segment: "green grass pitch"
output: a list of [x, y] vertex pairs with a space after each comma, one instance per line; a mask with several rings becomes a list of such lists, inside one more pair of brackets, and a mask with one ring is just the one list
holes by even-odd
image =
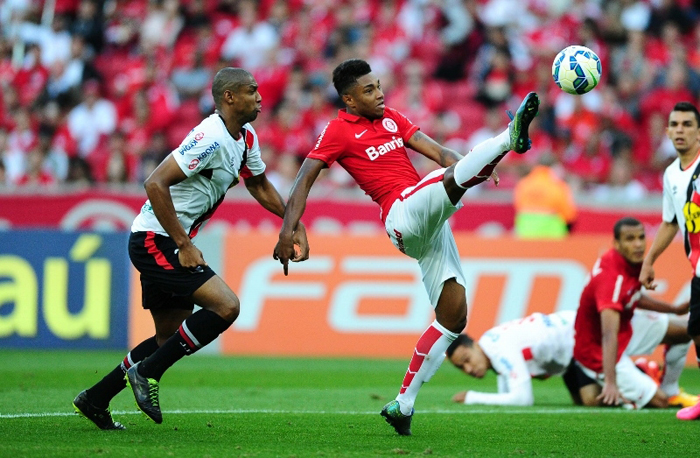
[[[116, 352], [84, 352], [0, 350], [0, 457], [277, 457], [510, 456], [635, 456], [698, 456], [699, 422], [678, 422], [674, 410], [585, 409], [572, 406], [560, 377], [534, 383], [536, 406], [529, 408], [464, 406], [451, 403], [453, 393], [470, 388], [495, 391], [495, 376], [491, 374], [480, 382], [467, 378], [446, 363], [418, 395], [411, 437], [398, 437], [379, 415], [380, 408], [397, 394], [408, 360], [306, 359], [197, 356], [185, 358], [168, 371], [161, 382], [161, 403], [165, 422], [158, 426], [136, 411], [132, 394], [124, 390], [112, 403], [113, 416], [129, 428], [124, 431], [101, 431], [72, 412], [71, 400], [81, 390], [89, 386], [118, 364], [124, 354]], [[700, 370], [687, 367], [680, 382], [689, 392], [700, 392]]]

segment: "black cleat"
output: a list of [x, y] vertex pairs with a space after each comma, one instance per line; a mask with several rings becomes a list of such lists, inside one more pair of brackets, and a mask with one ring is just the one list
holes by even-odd
[[531, 142], [529, 138], [528, 131], [529, 125], [536, 116], [538, 112], [539, 103], [539, 99], [536, 93], [530, 92], [524, 99], [514, 116], [509, 110], [507, 113], [511, 120], [508, 126], [509, 128], [510, 146], [513, 151], [521, 154], [530, 149]]
[[139, 362], [130, 367], [126, 372], [125, 379], [128, 386], [130, 386], [134, 394], [137, 406], [146, 416], [158, 424], [162, 423], [162, 414], [159, 405], [159, 382], [152, 378], [145, 377], [138, 373]]
[[393, 400], [384, 406], [380, 414], [380, 415], [384, 417], [387, 423], [391, 425], [399, 435], [406, 436], [412, 435], [410, 427], [414, 410], [412, 409], [410, 415], [405, 415], [401, 412], [399, 403], [397, 400]]
[[122, 430], [127, 429], [122, 424], [113, 420], [109, 408], [100, 408], [95, 406], [88, 400], [86, 391], [84, 390], [77, 395], [72, 404], [77, 414], [91, 421], [99, 428], [103, 430]]

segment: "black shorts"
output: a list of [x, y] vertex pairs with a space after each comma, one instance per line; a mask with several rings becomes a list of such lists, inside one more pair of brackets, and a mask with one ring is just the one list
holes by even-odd
[[129, 255], [132, 263], [139, 272], [142, 289], [142, 305], [144, 309], [151, 309], [170, 308], [191, 310], [195, 304], [190, 297], [196, 290], [212, 277], [216, 275], [212, 269], [206, 266], [193, 271], [184, 268], [180, 265], [177, 253], [177, 247], [172, 238], [149, 232], [131, 232], [129, 240]]
[[574, 359], [572, 358], [570, 363], [566, 371], [563, 375], [564, 382], [572, 398], [577, 405], [581, 405], [580, 389], [585, 386], [592, 384], [596, 384], [597, 382], [584, 373]]
[[690, 306], [688, 326], [688, 334], [693, 337], [700, 335], [700, 277], [693, 277], [691, 281]]

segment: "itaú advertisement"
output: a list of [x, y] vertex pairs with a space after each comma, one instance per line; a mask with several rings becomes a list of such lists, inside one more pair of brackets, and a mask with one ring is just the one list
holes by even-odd
[[0, 347], [63, 348], [124, 348], [128, 345], [127, 322], [129, 278], [128, 259], [126, 253], [127, 234], [103, 234], [76, 232], [38, 231], [0, 231]]
[[[289, 276], [285, 277], [280, 264], [271, 257], [277, 238], [276, 234], [228, 233], [223, 237], [220, 273], [240, 298], [241, 310], [239, 318], [217, 343], [221, 352], [229, 354], [261, 355], [395, 357], [410, 355], [417, 339], [434, 318], [434, 312], [423, 286], [417, 263], [395, 249], [386, 236], [333, 236], [310, 233], [311, 257], [306, 262], [290, 264]], [[577, 308], [579, 295], [598, 256], [611, 247], [612, 237], [573, 237], [563, 241], [525, 241], [508, 238], [487, 239], [463, 235], [456, 235], [467, 283], [469, 315], [467, 332], [477, 337], [494, 325], [536, 312], [548, 313]], [[655, 264], [659, 286], [653, 296], [669, 301], [681, 300], [688, 297], [691, 270], [680, 242], [674, 242]], [[138, 288], [133, 288], [131, 307], [137, 323], [132, 321], [130, 343], [134, 345], [153, 334], [151, 319], [141, 308]]]

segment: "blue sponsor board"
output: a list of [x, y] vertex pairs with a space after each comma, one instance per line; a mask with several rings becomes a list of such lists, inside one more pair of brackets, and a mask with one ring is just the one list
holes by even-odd
[[0, 231], [0, 347], [51, 348], [104, 348], [123, 349], [127, 348], [128, 305], [130, 264], [127, 251], [128, 234], [49, 231]]

